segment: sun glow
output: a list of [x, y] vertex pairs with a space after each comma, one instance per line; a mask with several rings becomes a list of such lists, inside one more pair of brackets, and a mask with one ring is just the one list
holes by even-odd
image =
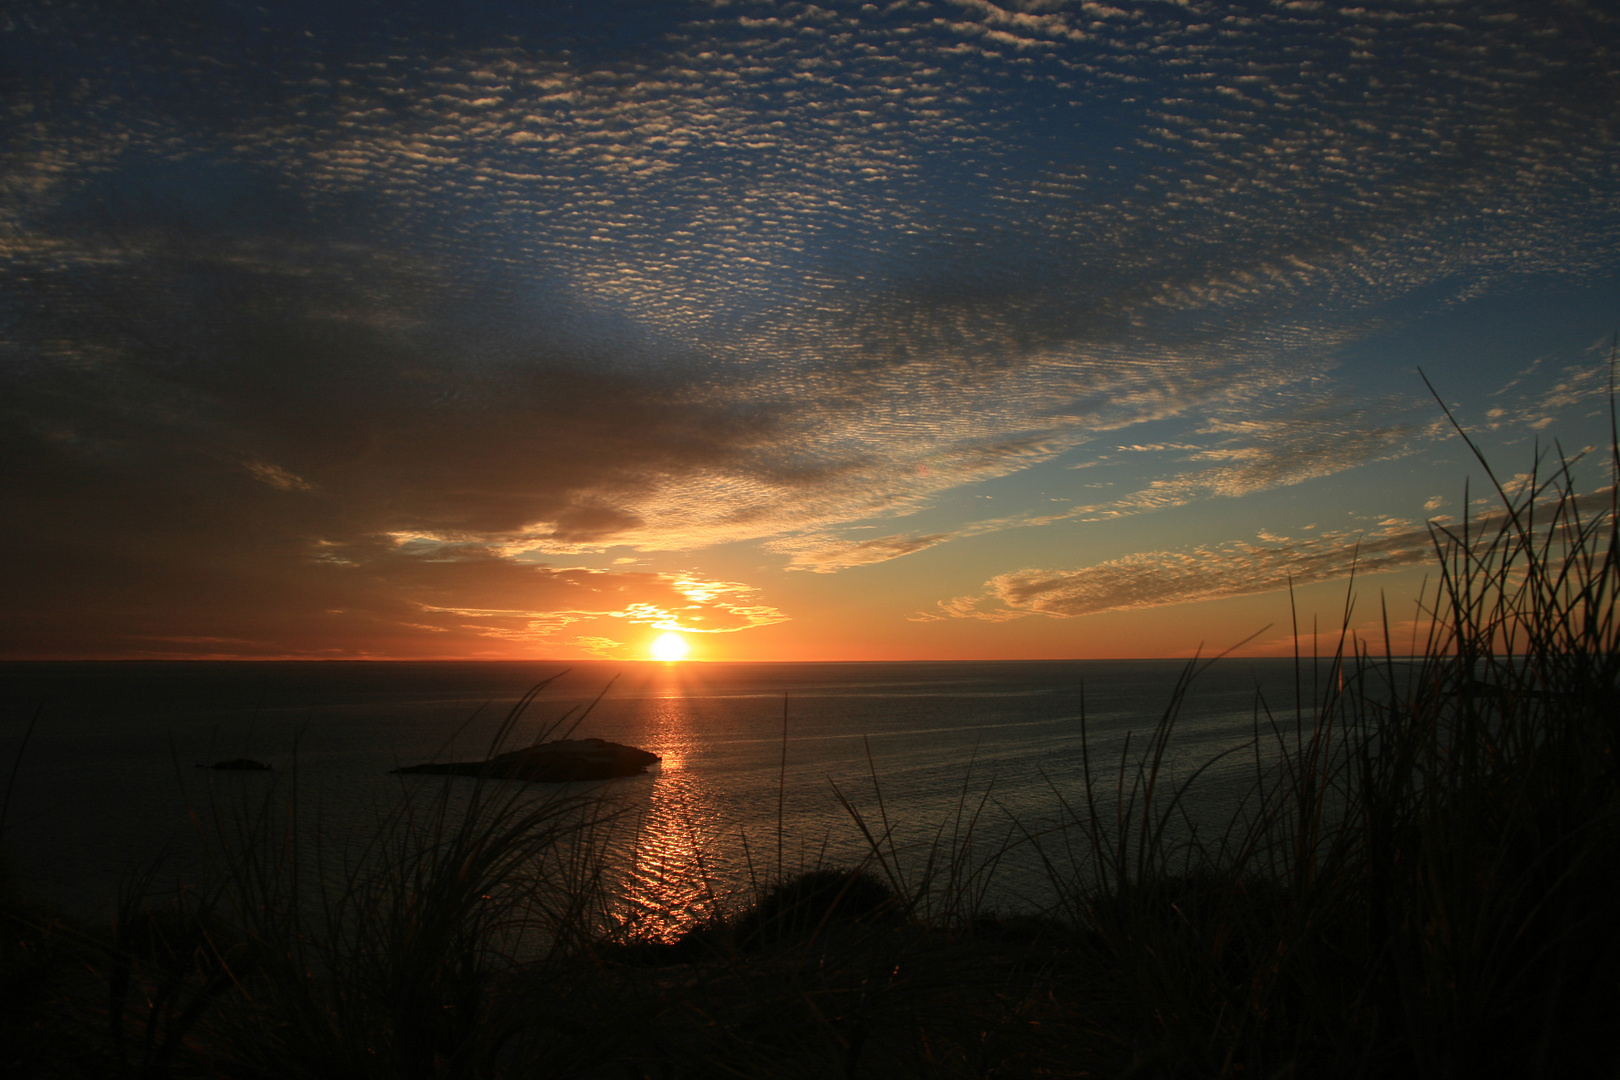
[[686, 640], [679, 634], [672, 632], [667, 632], [660, 636], [651, 643], [650, 651], [654, 658], [661, 661], [670, 662], [682, 660], [687, 656], [690, 647]]

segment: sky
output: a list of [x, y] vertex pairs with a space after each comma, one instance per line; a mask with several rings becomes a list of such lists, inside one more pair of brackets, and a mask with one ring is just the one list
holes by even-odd
[[1574, 468], [1581, 491], [1606, 486], [1610, 345], [1620, 324], [1620, 12], [1587, 0], [727, 2], [13, 1], [0, 14], [0, 655], [9, 658], [645, 659], [658, 636], [677, 632], [699, 660], [1103, 658], [1289, 652], [1295, 633], [1380, 622], [1406, 633], [1434, 553], [1433, 530], [1488, 512], [1486, 475], [1445, 418], [1443, 401], [1504, 478], [1598, 447]]

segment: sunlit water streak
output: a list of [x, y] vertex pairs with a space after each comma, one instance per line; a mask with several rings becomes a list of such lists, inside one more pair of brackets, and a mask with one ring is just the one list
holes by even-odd
[[[603, 789], [624, 814], [611, 834], [623, 914], [651, 934], [668, 937], [758, 880], [820, 862], [858, 862], [868, 846], [833, 792], [841, 792], [877, 833], [886, 818], [903, 863], [914, 873], [931, 841], [982, 803], [976, 838], [983, 852], [1008, 851], [990, 896], [1008, 906], [1048, 900], [1036, 859], [1014, 842], [1059, 818], [1059, 797], [1081, 804], [1083, 711], [1095, 773], [1112, 811], [1112, 778], [1128, 733], [1138, 747], [1169, 702], [1182, 661], [1042, 662], [817, 664], [220, 663], [0, 665], [5, 687], [0, 761], [11, 763], [35, 712], [39, 717], [12, 790], [5, 845], [23, 887], [81, 914], [101, 913], [128, 868], [165, 856], [170, 878], [198, 875], [196, 817], [254, 802], [270, 783], [296, 786], [305, 811], [327, 838], [365, 835], [411, 785], [387, 773], [398, 764], [484, 757], [506, 707], [532, 683], [570, 668], [517, 724], [513, 743], [548, 735], [567, 710], [582, 708], [616, 676], [612, 688], [575, 732], [642, 746], [664, 757], [659, 770]], [[1199, 677], [1183, 709], [1166, 767], [1176, 778], [1253, 737], [1257, 691], [1292, 722], [1295, 672], [1291, 661], [1218, 662]], [[1216, 829], [1254, 777], [1255, 757], [1247, 751], [1228, 755], [1203, 776], [1188, 807], [1194, 820]], [[275, 775], [197, 770], [194, 764], [246, 755], [275, 764]]]

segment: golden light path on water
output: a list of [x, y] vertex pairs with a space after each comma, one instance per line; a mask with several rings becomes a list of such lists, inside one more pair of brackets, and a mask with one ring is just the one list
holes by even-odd
[[[672, 941], [716, 912], [718, 898], [728, 890], [717, 879], [727, 861], [720, 853], [726, 846], [727, 820], [704, 781], [686, 769], [686, 751], [702, 721], [700, 696], [688, 696], [685, 666], [671, 663], [660, 681], [661, 689], [652, 711], [645, 743], [663, 757], [643, 804], [629, 808], [632, 853], [619, 890], [621, 919], [634, 937], [645, 940]], [[678, 645], [683, 656], [686, 642], [671, 634]]]

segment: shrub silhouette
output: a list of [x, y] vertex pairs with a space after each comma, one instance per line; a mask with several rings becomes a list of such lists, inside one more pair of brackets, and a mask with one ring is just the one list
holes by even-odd
[[868, 923], [897, 911], [897, 899], [885, 883], [865, 870], [826, 868], [810, 871], [783, 881], [768, 890], [757, 903], [737, 920], [733, 931], [739, 947], [748, 950], [813, 934], [828, 926]]

